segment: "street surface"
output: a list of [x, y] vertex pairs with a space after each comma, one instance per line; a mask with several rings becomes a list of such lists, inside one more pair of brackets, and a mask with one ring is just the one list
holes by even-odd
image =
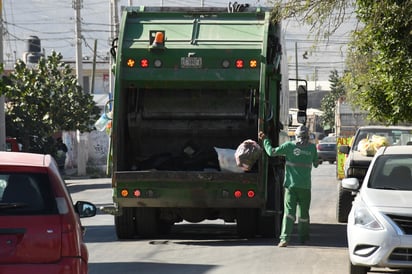
[[[271, 274], [275, 273], [288, 274], [316, 274], [320, 273], [347, 274], [349, 267], [347, 250], [346, 225], [337, 223], [335, 217], [335, 209], [337, 192], [336, 165], [324, 163], [312, 172], [311, 239], [305, 246], [298, 243], [296, 234], [287, 248], [277, 248], [278, 239], [263, 239], [259, 238], [250, 240], [236, 238], [234, 224], [226, 224], [222, 221], [208, 221], [197, 224], [183, 223], [175, 225], [170, 235], [165, 238], [152, 239], [118, 240], [115, 233], [113, 216], [99, 212], [97, 216], [82, 220], [83, 225], [87, 227], [86, 240], [89, 252], [89, 274], [112, 274], [119, 273], [126, 274], [130, 273], [223, 274], [233, 273], [242, 274]], [[112, 200], [111, 196], [110, 179], [65, 180], [74, 201], [85, 200], [95, 203], [98, 208], [110, 204]]]

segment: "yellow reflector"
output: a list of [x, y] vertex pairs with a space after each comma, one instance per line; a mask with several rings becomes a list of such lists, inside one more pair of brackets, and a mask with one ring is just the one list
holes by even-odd
[[128, 59], [127, 62], [127, 66], [131, 68], [134, 67], [135, 63], [135, 60], [133, 59]]
[[252, 59], [251, 61], [250, 59], [249, 66], [252, 68], [256, 68], [257, 66], [257, 61]]

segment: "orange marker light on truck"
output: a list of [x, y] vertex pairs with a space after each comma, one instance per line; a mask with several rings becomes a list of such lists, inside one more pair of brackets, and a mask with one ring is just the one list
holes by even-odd
[[249, 64], [250, 68], [256, 68], [257, 66], [257, 60], [252, 59], [252, 60], [249, 61]]
[[122, 189], [120, 193], [121, 196], [123, 197], [127, 197], [129, 193], [130, 192], [126, 189]]
[[131, 59], [128, 59], [126, 63], [128, 67], [133, 68], [135, 64], [135, 60], [130, 58]]
[[159, 46], [163, 45], [164, 41], [164, 36], [163, 32], [156, 32], [154, 40], [152, 45], [155, 46]]
[[158, 44], [162, 44], [164, 40], [163, 32], [157, 31], [159, 32], [156, 32], [154, 43]]

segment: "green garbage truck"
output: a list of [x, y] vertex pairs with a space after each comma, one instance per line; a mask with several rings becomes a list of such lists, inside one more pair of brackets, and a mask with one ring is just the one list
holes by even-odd
[[[208, 7], [128, 7], [123, 9], [118, 40], [114, 41], [111, 50], [114, 60], [114, 91], [111, 112], [111, 125], [109, 166], [112, 178], [113, 198], [112, 212], [114, 216], [116, 232], [119, 239], [156, 237], [170, 231], [174, 224], [182, 222], [198, 223], [207, 220], [221, 219], [236, 226], [239, 237], [273, 237], [278, 234], [282, 216], [282, 185], [284, 174], [284, 161], [283, 157], [271, 158], [261, 152], [248, 170], [240, 169], [233, 154], [246, 139], [258, 142], [258, 132], [262, 130], [266, 132], [275, 146], [287, 139], [289, 96], [286, 59], [280, 24], [273, 21], [272, 12], [263, 8], [238, 5], [230, 8]], [[306, 88], [299, 88], [301, 118], [305, 117]]]

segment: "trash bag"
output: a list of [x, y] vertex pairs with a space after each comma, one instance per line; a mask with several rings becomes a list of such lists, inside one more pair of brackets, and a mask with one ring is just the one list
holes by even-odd
[[259, 158], [262, 152], [262, 149], [256, 141], [249, 139], [244, 141], [240, 144], [236, 150], [235, 154], [235, 158], [237, 166], [241, 168], [245, 171], [250, 171], [255, 163]]
[[373, 136], [369, 139], [365, 138], [360, 141], [358, 146], [360, 151], [362, 155], [367, 156], [374, 156], [379, 149], [380, 148], [384, 146], [389, 146], [390, 144], [388, 138], [383, 136], [375, 135], [371, 135]]
[[214, 147], [214, 148], [218, 155], [219, 166], [221, 171], [232, 172], [239, 173], [243, 173], [244, 171], [242, 168], [238, 167], [235, 158], [235, 154], [236, 150], [233, 149], [221, 148]]

